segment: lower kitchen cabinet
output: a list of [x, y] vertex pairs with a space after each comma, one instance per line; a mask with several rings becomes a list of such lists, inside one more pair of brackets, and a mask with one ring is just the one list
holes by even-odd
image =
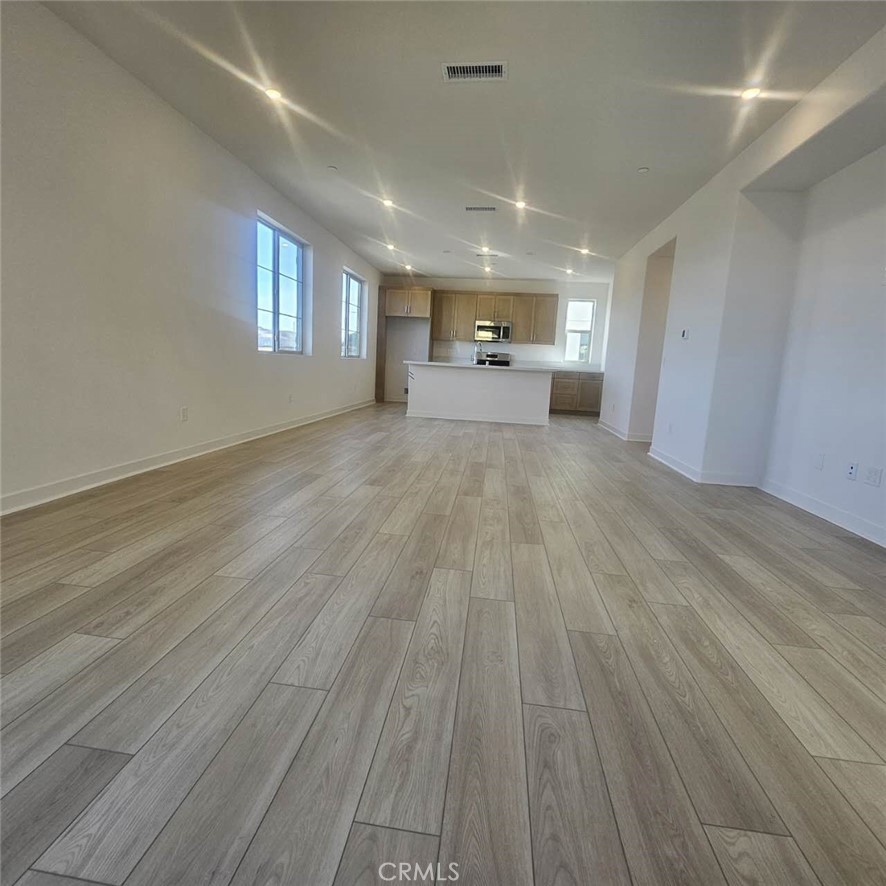
[[567, 412], [589, 414], [599, 414], [602, 396], [603, 374], [594, 372], [554, 372], [552, 379], [550, 406], [551, 412]]

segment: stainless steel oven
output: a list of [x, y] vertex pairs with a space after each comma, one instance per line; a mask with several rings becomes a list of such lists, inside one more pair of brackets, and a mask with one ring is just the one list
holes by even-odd
[[505, 343], [510, 341], [511, 335], [511, 321], [481, 320], [475, 321], [475, 335], [474, 340], [477, 342], [488, 342]]

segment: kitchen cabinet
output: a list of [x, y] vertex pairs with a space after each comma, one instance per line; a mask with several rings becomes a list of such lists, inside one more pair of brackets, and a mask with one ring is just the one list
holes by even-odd
[[457, 293], [455, 303], [455, 327], [454, 340], [474, 342], [475, 322], [477, 318], [477, 295], [473, 293]]
[[474, 326], [477, 315], [477, 297], [476, 293], [460, 292], [443, 292], [435, 291], [433, 295], [432, 328], [432, 339], [436, 341], [474, 341]]
[[513, 300], [511, 343], [532, 343], [532, 336], [534, 297], [530, 296], [516, 296]]
[[552, 345], [555, 343], [558, 300], [558, 296], [535, 296], [533, 310], [533, 333], [532, 342], [536, 344], [548, 344]]
[[581, 375], [579, 383], [578, 399], [577, 404], [577, 411], [586, 413], [599, 414], [601, 409], [602, 395], [602, 388], [603, 384], [602, 377], [595, 374], [587, 373]]
[[558, 295], [513, 295], [512, 300], [512, 322], [511, 339], [512, 343], [555, 344]]
[[494, 319], [496, 298], [494, 294], [486, 294], [482, 293], [477, 295], [477, 304], [476, 319], [484, 321]]
[[411, 289], [388, 289], [386, 293], [386, 316], [430, 318], [431, 314], [431, 289], [409, 288]]
[[602, 396], [603, 373], [594, 372], [564, 372], [554, 372], [552, 380], [550, 403], [550, 411], [592, 414], [599, 414]]
[[487, 320], [508, 321], [512, 319], [514, 296], [509, 294], [480, 293], [477, 297], [477, 310], [476, 319], [481, 320]]

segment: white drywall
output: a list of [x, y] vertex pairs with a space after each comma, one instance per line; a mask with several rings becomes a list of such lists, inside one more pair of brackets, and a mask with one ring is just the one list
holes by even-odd
[[673, 255], [652, 255], [647, 262], [639, 332], [631, 415], [632, 439], [651, 441], [658, 393], [663, 345], [673, 267]]
[[[384, 284], [392, 287], [414, 285], [447, 291], [549, 293], [559, 293], [558, 313], [555, 342], [553, 346], [529, 344], [510, 344], [501, 346], [516, 360], [545, 362], [562, 362], [565, 350], [565, 318], [568, 299], [593, 299], [597, 301], [590, 367], [596, 371], [604, 368], [606, 325], [611, 284], [602, 282], [562, 283], [555, 281], [497, 279], [441, 278], [407, 278], [385, 277]], [[469, 360], [473, 352], [473, 342], [434, 342], [432, 355], [437, 359]]]
[[[379, 273], [63, 22], [38, 4], [11, 4], [3, 8], [2, 401], [3, 509], [19, 507], [174, 459], [373, 400], [376, 307]], [[311, 244], [313, 272], [312, 356], [258, 354], [256, 350], [255, 298], [255, 218], [263, 212]], [[369, 359], [340, 359], [340, 296], [343, 265], [367, 279]], [[189, 422], [179, 422], [180, 406], [189, 406]]]
[[386, 322], [385, 381], [385, 401], [407, 402], [405, 390], [408, 386], [408, 374], [404, 360], [413, 360], [424, 361], [429, 359], [430, 343], [430, 320], [410, 317], [387, 317]]
[[[882, 544], [886, 544], [886, 472], [879, 488], [864, 483], [868, 468], [886, 468], [886, 220], [886, 146], [819, 183], [808, 192], [805, 225], [773, 431], [763, 488]], [[850, 462], [860, 463], [858, 480], [848, 480], [845, 473]], [[822, 470], [815, 468], [821, 455], [825, 456]]]
[[[675, 236], [677, 243], [651, 454], [696, 480], [705, 479], [707, 445], [733, 251], [737, 223], [741, 223], [742, 191], [766, 172], [886, 85], [886, 32], [884, 28], [782, 118], [616, 263], [601, 420], [619, 435], [632, 437], [631, 417], [646, 259]], [[719, 476], [744, 472], [724, 463], [715, 445], [709, 459], [717, 463]], [[682, 329], [688, 329], [688, 339], [679, 337]], [[745, 384], [751, 389], [755, 381], [750, 376]], [[654, 169], [648, 184], [654, 187]]]
[[759, 192], [739, 196], [726, 291], [726, 297], [706, 440], [702, 479], [707, 482], [757, 486], [763, 476], [779, 384], [788, 319], [794, 295], [797, 255], [802, 229], [805, 194], [785, 192]]

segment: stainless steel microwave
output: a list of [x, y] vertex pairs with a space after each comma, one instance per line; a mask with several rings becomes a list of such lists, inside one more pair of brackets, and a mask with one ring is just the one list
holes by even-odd
[[474, 340], [477, 342], [509, 342], [511, 337], [511, 323], [507, 321], [483, 320], [477, 320], [475, 323], [475, 333]]

